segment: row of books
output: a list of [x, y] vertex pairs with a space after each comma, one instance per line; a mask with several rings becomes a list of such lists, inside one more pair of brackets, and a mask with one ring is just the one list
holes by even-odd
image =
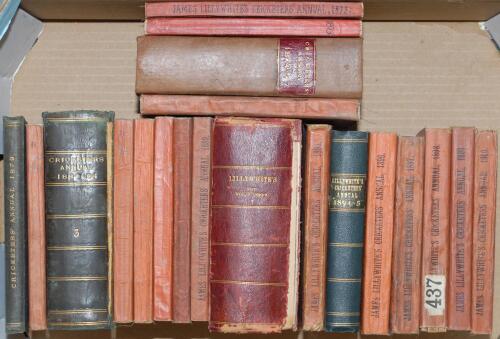
[[230, 2], [210, 1], [205, 2], [146, 2], [145, 7], [145, 35], [138, 38], [136, 92], [141, 96], [140, 112], [145, 115], [178, 115], [191, 116], [218, 115], [262, 117], [359, 120], [359, 101], [362, 91], [362, 26], [363, 2], [314, 2], [240, 1]]
[[26, 124], [22, 117], [4, 119], [5, 151], [6, 326], [9, 333], [50, 329], [97, 329], [125, 323], [208, 321], [211, 332], [277, 332], [302, 328], [307, 331], [360, 332], [367, 334], [413, 333], [458, 330], [481, 334], [491, 333], [492, 325], [497, 139], [494, 131], [477, 131], [473, 128], [426, 129], [414, 137], [398, 137], [395, 133], [350, 131], [332, 131], [331, 125], [306, 125], [306, 135], [303, 142], [301, 120], [208, 117], [114, 120], [112, 112], [79, 111], [43, 114], [44, 126]]

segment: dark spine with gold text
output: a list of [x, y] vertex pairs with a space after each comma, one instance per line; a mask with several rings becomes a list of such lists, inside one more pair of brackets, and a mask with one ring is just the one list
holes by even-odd
[[332, 131], [329, 206], [329, 223], [327, 257], [326, 316], [326, 330], [330, 332], [358, 332], [360, 324], [361, 288], [364, 237], [365, 205], [368, 146], [368, 133], [355, 131]]
[[25, 146], [25, 126], [26, 122], [23, 117], [3, 117], [4, 131], [4, 182], [5, 242], [6, 294], [5, 298], [6, 316], [6, 334], [24, 333], [27, 328], [28, 317], [27, 290], [28, 286], [27, 275], [27, 232], [26, 199]]
[[78, 329], [106, 329], [110, 327], [111, 313], [109, 236], [110, 178], [111, 145], [108, 139], [111, 132], [110, 123], [114, 116], [114, 112], [82, 111], [69, 111], [71, 112], [43, 113], [45, 148], [45, 173], [47, 264], [47, 314], [48, 328], [53, 330]]

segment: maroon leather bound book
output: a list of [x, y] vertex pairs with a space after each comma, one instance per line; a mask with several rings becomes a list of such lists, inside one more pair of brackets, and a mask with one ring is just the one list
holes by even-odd
[[215, 120], [213, 132], [213, 148], [218, 151], [213, 153], [212, 168], [212, 209], [209, 329], [214, 332], [248, 333], [255, 332], [267, 333], [296, 328], [299, 257], [301, 130], [301, 120], [271, 119], [220, 118]]

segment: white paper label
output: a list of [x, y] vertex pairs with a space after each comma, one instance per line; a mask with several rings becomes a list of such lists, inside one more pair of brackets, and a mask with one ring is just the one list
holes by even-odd
[[440, 316], [444, 315], [445, 306], [446, 284], [446, 277], [443, 275], [426, 275], [424, 279], [424, 289], [423, 293], [424, 299], [424, 306], [429, 315], [434, 316]]

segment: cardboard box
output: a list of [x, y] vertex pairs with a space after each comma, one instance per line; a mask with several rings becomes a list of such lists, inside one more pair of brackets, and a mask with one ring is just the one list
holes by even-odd
[[[500, 131], [500, 55], [486, 33], [481, 30], [477, 22], [369, 22], [365, 24], [364, 71], [364, 96], [360, 129], [396, 131], [403, 135], [412, 135], [424, 127], [473, 126]], [[89, 109], [114, 110], [119, 118], [137, 118], [138, 104], [134, 89], [135, 73], [136, 37], [144, 33], [142, 22], [47, 22], [39, 41], [28, 55], [14, 82], [12, 102], [12, 114], [25, 116], [29, 122], [41, 123], [41, 112], [70, 109]], [[114, 334], [118, 338], [134, 339], [165, 338], [209, 338], [206, 323], [187, 325], [157, 324], [118, 328]], [[38, 10], [44, 19], [79, 18], [82, 11], [74, 11], [72, 18], [61, 4], [78, 5], [78, 0], [23, 1], [24, 8], [36, 14]], [[390, 7], [400, 3], [402, 7], [423, 6], [428, 13], [446, 3], [440, 0], [400, 1], [367, 0], [367, 15], [371, 9], [374, 18], [388, 17]], [[123, 3], [141, 5], [139, 0], [125, 0], [107, 1], [89, 0], [85, 1], [99, 18], [110, 18], [110, 6], [116, 5], [123, 6], [122, 19], [139, 19], [132, 13], [139, 12], [135, 7], [128, 7]], [[474, 3], [480, 8], [466, 15], [469, 20], [481, 20], [498, 9], [499, 1], [465, 0], [460, 2], [446, 2], [452, 8], [465, 7]], [[500, 336], [500, 246], [496, 246], [496, 288], [493, 339]], [[71, 337], [77, 339], [110, 338], [109, 332], [72, 332]], [[330, 334], [287, 333], [275, 337], [284, 338], [331, 338]], [[70, 337], [69, 332], [55, 332], [50, 334], [51, 339]], [[496, 241], [500, 245], [500, 213], [498, 213]], [[445, 337], [466, 338], [469, 334], [449, 333]], [[417, 18], [419, 14], [414, 12], [400, 18]], [[45, 338], [45, 333], [36, 333], [34, 338]], [[335, 335], [336, 338], [355, 338], [349, 335]], [[223, 336], [227, 338], [241, 338], [241, 336]], [[49, 9], [52, 3], [57, 9]], [[425, 333], [421, 337], [431, 337]]]

